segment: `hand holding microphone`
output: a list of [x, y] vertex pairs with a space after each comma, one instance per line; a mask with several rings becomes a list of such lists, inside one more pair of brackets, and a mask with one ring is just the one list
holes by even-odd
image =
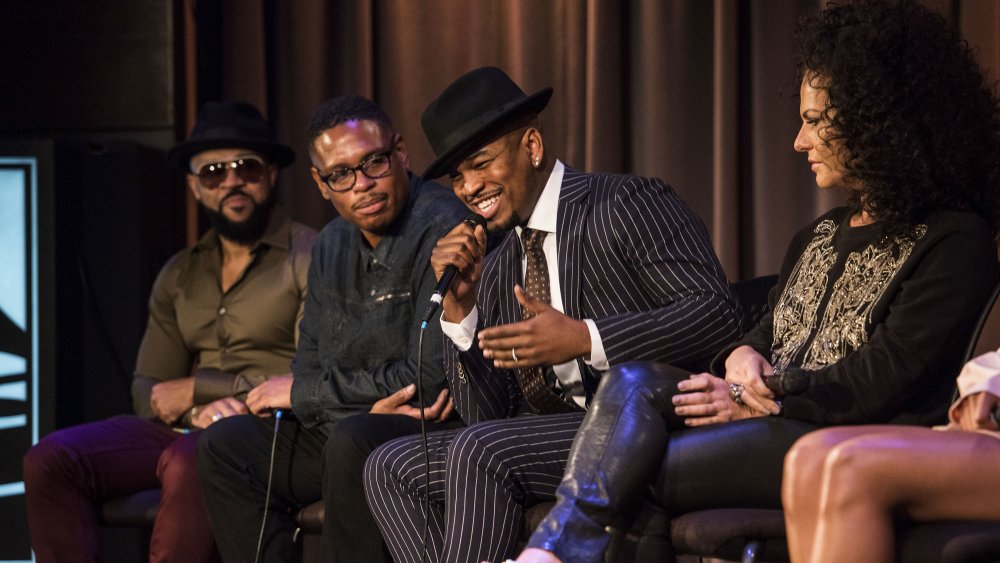
[[486, 246], [485, 219], [478, 214], [473, 212], [447, 234], [439, 240], [432, 253], [431, 264], [435, 272], [439, 274], [438, 284], [423, 320], [428, 321], [442, 302], [450, 286], [454, 299], [445, 304], [445, 315], [448, 320], [459, 322], [471, 311], [475, 304], [475, 285], [479, 278]]

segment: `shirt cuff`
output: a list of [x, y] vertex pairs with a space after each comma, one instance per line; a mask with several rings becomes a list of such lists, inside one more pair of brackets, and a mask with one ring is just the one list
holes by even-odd
[[445, 321], [442, 314], [440, 321], [443, 334], [449, 338], [460, 351], [464, 352], [469, 350], [472, 345], [472, 340], [475, 336], [476, 329], [478, 321], [478, 311], [475, 306], [470, 313], [458, 324]]
[[949, 407], [949, 419], [957, 423], [955, 414], [959, 405], [969, 396], [981, 392], [988, 392], [1000, 398], [1000, 352], [994, 351], [974, 358], [965, 364], [957, 380], [961, 398]]
[[603, 371], [610, 368], [602, 340], [595, 322], [591, 319], [583, 319], [586, 325], [590, 334], [591, 346], [590, 358], [585, 358], [585, 363], [590, 366], [599, 371]]
[[237, 375], [212, 369], [195, 369], [193, 374], [194, 378], [194, 404], [206, 404], [215, 400], [232, 395], [235, 381]]

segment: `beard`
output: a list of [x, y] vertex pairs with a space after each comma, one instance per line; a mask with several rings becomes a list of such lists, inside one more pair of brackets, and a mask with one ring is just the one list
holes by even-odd
[[504, 222], [497, 221], [490, 223], [488, 221], [486, 228], [487, 234], [496, 235], [500, 235], [512, 230], [517, 226], [527, 226], [527, 220], [521, 218], [520, 214], [515, 209], [508, 218]]
[[[251, 245], [260, 239], [266, 230], [275, 201], [274, 190], [271, 190], [266, 199], [259, 204], [254, 203], [250, 216], [242, 221], [232, 221], [220, 211], [202, 206], [209, 219], [210, 223], [219, 236], [239, 245]], [[240, 189], [234, 189], [219, 203], [220, 210], [225, 200], [234, 195], [241, 195], [253, 201], [251, 197]]]

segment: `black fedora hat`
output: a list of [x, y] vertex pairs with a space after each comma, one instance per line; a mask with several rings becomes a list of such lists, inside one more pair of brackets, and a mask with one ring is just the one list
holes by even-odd
[[504, 128], [520, 117], [530, 113], [540, 113], [548, 103], [553, 91], [551, 87], [545, 88], [529, 96], [501, 69], [494, 67], [483, 67], [468, 72], [449, 85], [424, 111], [421, 118], [423, 130], [437, 157], [422, 174], [425, 179], [432, 179], [441, 176], [474, 150], [490, 142], [505, 132]]
[[201, 110], [188, 140], [176, 145], [168, 151], [167, 156], [169, 163], [178, 170], [186, 173], [190, 172], [189, 161], [197, 153], [207, 150], [223, 148], [240, 148], [247, 149], [260, 153], [281, 168], [291, 163], [295, 157], [293, 149], [276, 141], [270, 126], [255, 107], [245, 102], [209, 102]]

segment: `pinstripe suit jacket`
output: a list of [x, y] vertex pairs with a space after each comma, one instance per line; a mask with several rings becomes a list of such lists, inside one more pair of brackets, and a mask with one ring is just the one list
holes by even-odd
[[[709, 357], [739, 336], [735, 300], [702, 223], [667, 185], [660, 180], [628, 175], [582, 173], [566, 167], [560, 191], [556, 232], [559, 274], [565, 314], [578, 319], [590, 318], [595, 322], [611, 366], [631, 360], [655, 360], [683, 366]], [[495, 368], [483, 356], [475, 337], [471, 349], [460, 353], [449, 339], [445, 339], [445, 368], [455, 405], [466, 424], [515, 415], [522, 399], [513, 371]], [[522, 282], [521, 245], [513, 229], [484, 260], [484, 270], [476, 292], [480, 328], [521, 321], [521, 311], [512, 287]], [[589, 404], [601, 374], [577, 358]]]

